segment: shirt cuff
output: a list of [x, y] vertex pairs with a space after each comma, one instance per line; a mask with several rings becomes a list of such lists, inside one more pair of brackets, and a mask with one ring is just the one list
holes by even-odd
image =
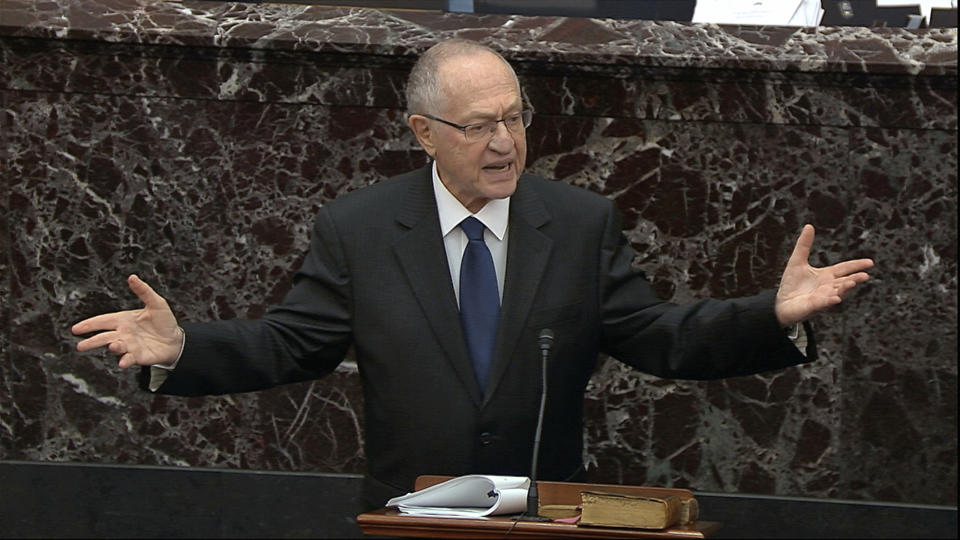
[[185, 333], [181, 326], [177, 328], [182, 337], [180, 350], [175, 361], [171, 364], [167, 365], [162, 365], [158, 364], [150, 366], [150, 378], [148, 387], [151, 392], [156, 392], [169, 376], [170, 372], [176, 368], [184, 351], [186, 338]]
[[806, 356], [807, 341], [807, 335], [803, 323], [796, 323], [787, 329], [787, 336], [798, 349], [802, 355]]

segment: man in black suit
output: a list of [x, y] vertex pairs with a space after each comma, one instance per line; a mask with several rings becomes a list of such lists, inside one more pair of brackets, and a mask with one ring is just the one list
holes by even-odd
[[733, 301], [705, 300], [682, 306], [662, 302], [632, 263], [635, 255], [621, 231], [618, 213], [609, 200], [584, 190], [522, 173], [526, 155], [525, 130], [530, 121], [513, 68], [494, 51], [469, 41], [451, 40], [431, 48], [412, 69], [407, 91], [410, 127], [433, 161], [432, 165], [351, 193], [319, 209], [309, 252], [286, 298], [259, 320], [179, 324], [164, 299], [134, 275], [128, 279], [130, 288], [144, 303], [143, 309], [97, 316], [74, 325], [74, 334], [101, 332], [78, 343], [80, 352], [104, 346], [120, 357], [119, 367], [143, 366], [141, 384], [163, 394], [192, 395], [244, 392], [322, 376], [334, 369], [352, 343], [364, 385], [367, 470], [364, 496], [373, 507], [410, 490], [418, 474], [528, 474], [539, 400], [538, 334], [548, 328], [555, 337], [549, 367], [549, 397], [537, 477], [546, 480], [576, 479], [581, 470], [582, 408], [584, 390], [600, 351], [657, 376], [699, 379], [744, 375], [814, 360], [812, 343], [803, 354], [787, 335], [789, 329], [840, 300], [854, 286], [867, 280], [867, 258], [815, 269], [806, 262], [814, 239], [811, 226], [804, 227], [777, 290]]

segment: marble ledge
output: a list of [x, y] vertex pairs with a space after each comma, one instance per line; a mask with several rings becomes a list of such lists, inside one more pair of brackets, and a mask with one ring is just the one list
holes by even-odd
[[909, 75], [957, 75], [957, 28], [912, 30], [897, 28], [831, 27], [808, 28], [731, 26], [655, 21], [490, 15], [320, 7], [316, 6], [193, 1], [155, 2], [148, 0], [5, 0], [0, 8], [0, 36], [65, 40], [91, 40], [116, 43], [370, 54], [413, 57], [440, 38], [459, 37], [480, 40], [504, 52], [512, 61], [559, 62], [570, 64], [678, 68], [735, 69], [794, 72], [878, 73]]

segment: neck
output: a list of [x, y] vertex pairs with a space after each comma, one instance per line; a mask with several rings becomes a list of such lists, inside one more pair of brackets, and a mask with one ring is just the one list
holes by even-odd
[[465, 201], [458, 197], [456, 198], [463, 204], [465, 208], [473, 214], [475, 214], [481, 210], [485, 206], [489, 199], [475, 199], [471, 201]]
[[438, 175], [441, 182], [449, 193], [455, 197], [467, 210], [473, 214], [475, 214], [481, 210], [487, 203], [489, 199], [479, 197], [475, 198], [468, 198], [462, 194], [454, 191], [448, 183], [444, 179], [438, 169]]

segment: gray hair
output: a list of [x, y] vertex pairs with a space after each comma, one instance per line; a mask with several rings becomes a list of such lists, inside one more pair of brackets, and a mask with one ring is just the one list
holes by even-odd
[[485, 52], [493, 55], [500, 59], [509, 69], [519, 90], [520, 86], [515, 72], [510, 64], [498, 53], [492, 49], [477, 42], [458, 38], [443, 41], [429, 48], [418, 60], [413, 67], [409, 75], [405, 92], [406, 96], [408, 114], [420, 114], [427, 113], [438, 114], [438, 105], [442, 105], [446, 97], [441, 87], [439, 72], [440, 68], [445, 61], [456, 56], [474, 55]]

